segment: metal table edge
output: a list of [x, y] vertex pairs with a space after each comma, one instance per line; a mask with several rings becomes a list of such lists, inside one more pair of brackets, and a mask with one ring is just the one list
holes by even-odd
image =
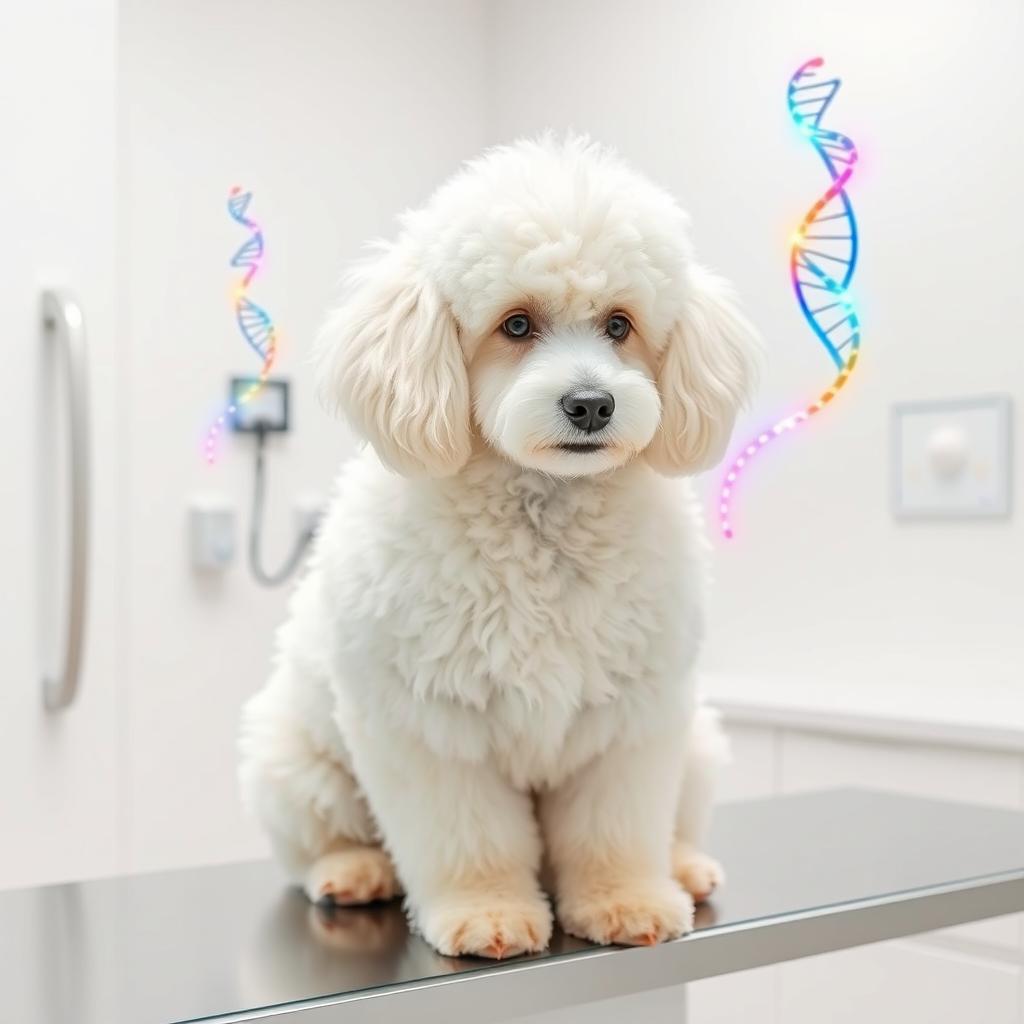
[[447, 976], [203, 1018], [204, 1024], [243, 1024], [247, 1022], [277, 1023], [301, 1017], [303, 1024], [398, 1024], [404, 1020], [425, 1024], [446, 1024], [466, 1018], [481, 1024], [672, 986], [749, 969], [1024, 911], [1024, 868], [1008, 872], [701, 930], [674, 941], [650, 948], [598, 948], [535, 961], [515, 962]]

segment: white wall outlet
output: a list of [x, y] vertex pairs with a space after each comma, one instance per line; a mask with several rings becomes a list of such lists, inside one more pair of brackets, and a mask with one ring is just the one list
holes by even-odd
[[236, 544], [236, 515], [234, 507], [226, 497], [219, 495], [196, 495], [190, 500], [188, 509], [190, 554], [192, 566], [201, 572], [222, 571], [233, 562]]
[[892, 414], [892, 498], [894, 515], [899, 518], [951, 518], [1004, 517], [1010, 514], [1011, 476], [1011, 400], [1006, 395], [964, 399], [896, 404]]

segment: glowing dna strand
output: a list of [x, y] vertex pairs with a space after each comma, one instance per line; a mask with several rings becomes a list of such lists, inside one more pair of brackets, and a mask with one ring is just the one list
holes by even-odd
[[276, 329], [268, 313], [248, 297], [248, 289], [260, 269], [264, 252], [264, 236], [261, 228], [247, 213], [253, 193], [243, 191], [237, 185], [230, 191], [227, 205], [230, 216], [238, 223], [253, 232], [235, 253], [230, 262], [231, 266], [244, 271], [233, 292], [236, 324], [246, 343], [263, 360], [257, 378], [217, 418], [208, 430], [205, 445], [205, 459], [212, 464], [215, 460], [217, 441], [225, 429], [229, 418], [235, 414], [239, 405], [247, 403], [262, 391], [276, 358], [277, 350]]
[[818, 74], [824, 63], [820, 57], [805, 62], [790, 78], [787, 97], [790, 116], [821, 158], [833, 182], [809, 210], [793, 236], [790, 259], [790, 275], [800, 309], [820, 343], [824, 346], [839, 372], [830, 385], [812, 404], [781, 420], [748, 442], [731, 463], [721, 485], [719, 510], [721, 530], [726, 539], [733, 536], [730, 508], [737, 479], [749, 460], [774, 439], [800, 425], [827, 405], [845, 384], [857, 363], [860, 344], [860, 322], [848, 292], [858, 256], [858, 235], [855, 217], [846, 189], [859, 155], [853, 142], [843, 134], [821, 127], [822, 118], [841, 85], [839, 78], [823, 79]]

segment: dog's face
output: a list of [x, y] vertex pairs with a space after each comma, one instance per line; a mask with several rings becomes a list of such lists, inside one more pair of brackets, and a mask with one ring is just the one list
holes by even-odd
[[735, 309], [722, 283], [693, 264], [687, 236], [688, 220], [669, 195], [634, 173], [613, 155], [576, 137], [560, 143], [548, 139], [496, 149], [455, 176], [422, 210], [405, 215], [401, 238], [354, 274], [349, 300], [331, 318], [319, 346], [323, 390], [390, 465], [402, 472], [457, 473], [480, 443], [524, 466], [567, 477], [607, 471], [640, 456], [665, 473], [693, 472], [717, 461], [726, 445], [738, 406], [749, 392], [757, 344], [753, 331]]
[[469, 366], [469, 383], [475, 421], [487, 444], [519, 464], [563, 476], [586, 475], [619, 466], [642, 453], [653, 439], [661, 417], [661, 405], [655, 381], [657, 358], [643, 339], [637, 316], [617, 304], [599, 311], [585, 310], [579, 319], [549, 310], [532, 301], [505, 312], [492, 331], [477, 345]]

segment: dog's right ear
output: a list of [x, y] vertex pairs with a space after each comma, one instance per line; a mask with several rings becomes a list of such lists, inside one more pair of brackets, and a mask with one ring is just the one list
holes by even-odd
[[350, 277], [347, 297], [329, 319], [321, 333], [315, 355], [319, 392], [326, 405], [342, 412], [354, 429], [372, 444], [383, 462], [402, 474], [444, 476], [457, 472], [469, 458], [471, 447], [469, 383], [455, 319], [434, 286], [419, 274], [408, 255], [397, 245], [361, 265]]
[[750, 396], [759, 367], [761, 346], [757, 333], [738, 308], [726, 283], [699, 266], [690, 267], [686, 300], [680, 320], [670, 329], [656, 379], [662, 403], [661, 425], [647, 451], [648, 462], [658, 471], [667, 475], [692, 474], [711, 467], [723, 457], [738, 411]]

